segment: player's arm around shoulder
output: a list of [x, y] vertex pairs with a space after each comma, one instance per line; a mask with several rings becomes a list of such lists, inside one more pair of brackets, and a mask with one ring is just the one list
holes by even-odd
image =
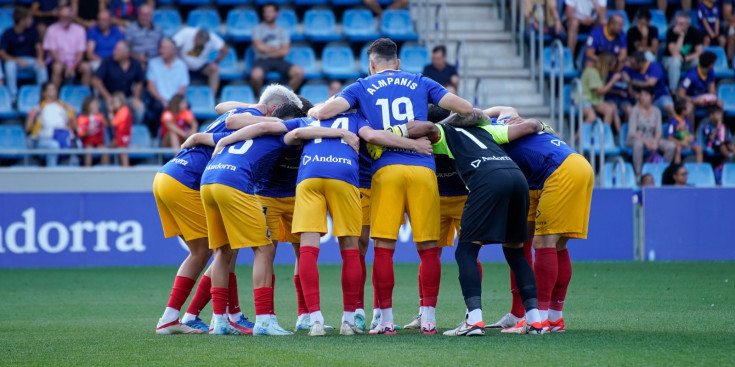
[[284, 136], [284, 142], [288, 145], [298, 145], [302, 143], [306, 140], [310, 140], [322, 138], [339, 138], [352, 147], [356, 152], [359, 151], [359, 138], [353, 133], [348, 130], [339, 128], [334, 128], [315, 126], [310, 126], [308, 127], [302, 127], [292, 130]]
[[431, 143], [427, 137], [420, 137], [417, 139], [413, 139], [397, 135], [393, 130], [376, 130], [368, 126], [363, 126], [358, 132], [359, 136], [368, 143], [395, 148], [411, 150], [421, 154], [431, 155], [432, 151]]
[[452, 93], [446, 93], [441, 99], [438, 104], [442, 108], [450, 110], [456, 113], [465, 115], [473, 113], [473, 108], [472, 104], [468, 101]]
[[335, 116], [340, 113], [347, 111], [351, 108], [350, 103], [344, 98], [340, 96], [333, 98], [322, 104], [319, 104], [310, 109], [307, 116], [315, 118], [319, 120], [324, 120], [329, 119]]
[[204, 145], [214, 147], [216, 144], [212, 133], [194, 133], [187, 138], [181, 146], [182, 149], [192, 148], [198, 145]]
[[237, 113], [231, 115], [227, 117], [225, 121], [225, 125], [228, 129], [232, 130], [236, 130], [252, 125], [259, 123], [268, 122], [281, 122], [282, 120], [276, 117], [256, 116], [249, 113]]
[[[492, 129], [493, 131], [488, 130], [493, 136], [499, 144], [506, 143], [530, 134], [534, 134], [540, 132], [546, 128], [546, 125], [540, 121], [535, 119], [524, 119], [520, 117], [514, 117], [507, 120], [507, 125], [491, 125], [486, 128], [488, 129]], [[498, 132], [502, 140], [508, 140], [504, 142], [497, 141], [496, 135]], [[504, 127], [505, 128], [504, 137], [502, 131], [498, 130]]]
[[225, 147], [234, 143], [255, 138], [264, 135], [274, 135], [283, 133], [287, 131], [287, 127], [281, 122], [262, 122], [256, 124], [244, 127], [221, 139], [216, 144], [213, 156], [220, 153]]

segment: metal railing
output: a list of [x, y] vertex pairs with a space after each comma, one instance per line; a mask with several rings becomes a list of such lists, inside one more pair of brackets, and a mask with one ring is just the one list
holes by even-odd
[[[540, 4], [536, 3], [534, 5], [530, 15], [530, 19], [537, 19], [539, 23], [539, 28], [538, 30], [531, 27], [530, 38], [530, 62], [531, 78], [532, 80], [536, 79], [538, 86], [538, 93], [543, 93], [544, 83], [543, 69], [544, 61], [544, 56], [543, 52], [544, 46], [544, 35], [542, 30], [543, 28], [545, 14], [543, 8]], [[538, 63], [536, 61], [538, 57]]]
[[[80, 148], [58, 149], [0, 149], [0, 157], [7, 159], [22, 159], [25, 166], [29, 165], [31, 159], [35, 156], [42, 156], [51, 155], [57, 155], [62, 156], [71, 155], [73, 156], [91, 154], [96, 155], [112, 155], [112, 161], [117, 163], [117, 154], [128, 154], [131, 159], [137, 159], [137, 156], [143, 155], [146, 156], [151, 155], [155, 157], [157, 163], [161, 165], [167, 160], [178, 153], [182, 149], [174, 148], [138, 148], [133, 147], [129, 148]], [[67, 165], [74, 165], [74, 160], [70, 159]]]
[[564, 59], [563, 46], [560, 40], [556, 39], [552, 44], [552, 51], [550, 57], [550, 73], [549, 77], [550, 87], [550, 114], [552, 119], [557, 118], [557, 124], [553, 127], [561, 132], [564, 121], [563, 106], [564, 92], [564, 78], [563, 67]]
[[[576, 128], [578, 127], [581, 129], [584, 119], [582, 104], [583, 98], [583, 91], [580, 79], [576, 78], [571, 82], [570, 100], [569, 119], [568, 117], [570, 133], [567, 137], [567, 142], [572, 144], [568, 144], [572, 149], [577, 150], [576, 141]], [[564, 128], [565, 124], [562, 124], [559, 133], [563, 138], [565, 130]], [[576, 94], [576, 99], [572, 97]], [[576, 124], [575, 121], [575, 116], [576, 118]]]
[[[590, 149], [589, 153], [590, 157], [589, 161], [593, 169], [594, 170], [598, 168], [596, 178], [596, 186], [600, 187], [604, 185], [606, 173], [604, 168], [605, 164], [605, 132], [604, 123], [598, 118], [593, 124], [592, 129], [590, 129]], [[597, 156], [599, 153], [599, 165], [597, 165]], [[598, 129], [598, 134], [595, 134], [594, 128]], [[599, 142], [595, 141], [599, 139]]]
[[[626, 187], [627, 183], [627, 174], [628, 176], [627, 167], [625, 161], [621, 156], [617, 156], [613, 162], [612, 169], [612, 186], [616, 188], [619, 180], [621, 184], [621, 187]], [[621, 173], [620, 177], [618, 177], [617, 172], [617, 168], [619, 165], [621, 168], [620, 174]]]
[[417, 17], [420, 21], [416, 22], [419, 35], [419, 43], [430, 49], [439, 44], [447, 45], [448, 39], [448, 17], [447, 6], [444, 2], [437, 4], [430, 4], [429, 0], [415, 0], [410, 2], [410, 6], [416, 10]]

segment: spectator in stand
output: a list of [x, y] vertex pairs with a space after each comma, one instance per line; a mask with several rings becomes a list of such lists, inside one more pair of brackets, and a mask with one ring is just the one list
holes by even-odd
[[703, 46], [718, 45], [725, 48], [726, 45], [726, 37], [721, 33], [720, 14], [719, 4], [715, 1], [701, 0], [698, 5], [697, 14], [699, 24], [702, 31], [703, 41]]
[[106, 0], [71, 0], [70, 5], [76, 16], [75, 22], [88, 29], [96, 25], [98, 14], [104, 7]]
[[159, 51], [159, 45], [164, 36], [162, 29], [153, 23], [153, 7], [145, 3], [138, 8], [137, 17], [137, 21], [129, 24], [125, 30], [125, 39], [129, 44], [132, 57], [136, 59], [140, 62], [144, 69], [147, 67], [148, 60], [157, 56]]
[[665, 76], [664, 71], [660, 64], [654, 61], [649, 61], [643, 52], [638, 51], [632, 54], [629, 60], [629, 66], [624, 67], [623, 72], [624, 78], [630, 79], [631, 95], [636, 98], [636, 88], [650, 87], [654, 88], [653, 104], [661, 110], [666, 112], [668, 120], [675, 115], [673, 99], [671, 98], [670, 91], [665, 82]]
[[531, 19], [531, 13], [535, 4], [538, 4], [545, 8], [544, 17], [543, 34], [551, 36], [553, 40], [557, 38], [562, 39], [566, 36], [561, 18], [558, 12], [557, 1], [555, 0], [524, 0], [524, 15], [526, 24], [528, 25], [526, 34], [530, 36], [530, 29], [532, 28], [537, 31], [539, 30], [539, 18]]
[[[69, 148], [71, 139], [73, 135], [75, 119], [74, 109], [70, 106], [59, 101], [58, 98], [58, 89], [54, 83], [47, 82], [42, 86], [41, 95], [41, 103], [30, 111], [26, 120], [25, 129], [28, 134], [31, 138], [34, 148], [41, 149], [54, 149]], [[58, 154], [46, 154], [46, 166], [56, 166], [58, 162]]]
[[82, 85], [89, 86], [92, 70], [89, 64], [83, 60], [86, 47], [86, 33], [83, 27], [73, 22], [74, 16], [71, 7], [65, 6], [59, 10], [59, 21], [49, 26], [43, 41], [43, 49], [49, 53], [47, 58], [51, 63], [51, 81], [60, 87], [64, 78], [74, 78], [79, 76]]
[[[668, 2], [669, 4], [670, 0], [656, 0], [657, 6], [662, 12], [666, 13]], [[626, 0], [615, 0], [615, 8], [618, 10], [625, 10], [625, 6]], [[691, 0], [682, 0], [681, 5], [683, 10], [691, 10]]]
[[675, 110], [676, 114], [669, 124], [668, 133], [668, 140], [676, 144], [676, 150], [673, 163], [681, 163], [681, 154], [684, 149], [691, 149], [695, 154], [697, 163], [703, 163], [703, 152], [701, 147], [695, 138], [690, 120], [686, 116], [691, 115], [692, 108], [692, 104], [688, 101], [684, 99], [680, 99], [675, 104]]
[[627, 41], [625, 33], [623, 30], [623, 18], [617, 14], [612, 14], [606, 24], [599, 26], [592, 30], [587, 40], [585, 54], [586, 61], [596, 61], [599, 55], [606, 53], [614, 54], [618, 59], [619, 68], [621, 69], [627, 57]]
[[[604, 96], [604, 100], [617, 106], [618, 111], [622, 112], [622, 121], [628, 121], [629, 116], [633, 105], [633, 100], [630, 94], [630, 79], [626, 73], [620, 73], [620, 78], [615, 82], [614, 82], [612, 87]], [[609, 73], [606, 82], [610, 82], [615, 73]]]
[[148, 126], [152, 136], [158, 136], [159, 121], [164, 108], [175, 95], [180, 94], [184, 95], [190, 82], [188, 70], [185, 63], [177, 57], [176, 50], [174, 43], [171, 39], [166, 38], [161, 41], [159, 49], [159, 57], [151, 59], [148, 66], [146, 78], [148, 82], [147, 90], [150, 98], [149, 112], [152, 114], [148, 120]]
[[198, 131], [198, 123], [189, 109], [188, 102], [183, 94], [177, 94], [171, 98], [166, 110], [161, 117], [161, 147], [170, 147], [177, 148], [191, 135]]
[[[105, 131], [109, 124], [104, 116], [100, 111], [99, 101], [95, 97], [90, 95], [85, 98], [82, 104], [82, 113], [77, 119], [77, 135], [82, 141], [83, 148], [105, 148]], [[92, 153], [86, 153], [84, 159], [84, 166], [89, 168], [92, 164]], [[100, 158], [101, 164], [105, 165], [109, 164], [109, 156], [103, 153]]]
[[676, 16], [674, 25], [668, 31], [666, 37], [666, 48], [664, 52], [663, 63], [664, 68], [667, 70], [670, 90], [677, 90], [679, 85], [680, 75], [682, 68], [687, 70], [696, 66], [703, 49], [702, 44], [701, 37], [698, 31], [690, 25], [691, 21], [689, 13], [683, 12]]
[[117, 26], [111, 24], [110, 13], [106, 10], [101, 10], [98, 15], [96, 25], [91, 27], [87, 32], [87, 57], [93, 70], [97, 70], [104, 59], [112, 56], [114, 48], [118, 42], [124, 40], [124, 35]]
[[275, 71], [282, 75], [288, 77], [288, 83], [291, 89], [297, 91], [304, 79], [304, 71], [302, 67], [291, 63], [285, 60], [290, 50], [290, 32], [276, 24], [276, 19], [278, 15], [278, 5], [274, 3], [267, 3], [262, 8], [261, 14], [263, 22], [258, 25], [253, 29], [252, 42], [255, 53], [255, 59], [253, 67], [250, 74], [250, 84], [257, 96], [260, 94], [264, 81], [265, 77], [268, 72]]
[[735, 144], [732, 143], [732, 135], [725, 125], [723, 119], [723, 111], [721, 107], [717, 106], [712, 106], [709, 110], [709, 121], [704, 128], [704, 132], [707, 148], [712, 149], [717, 154], [721, 154], [726, 159], [731, 159], [735, 157]]
[[[717, 99], [714, 71], [714, 66], [717, 56], [711, 52], [703, 52], [699, 58], [699, 65], [689, 70], [682, 81], [677, 91], [677, 97], [681, 99], [689, 101], [693, 105], [695, 110], [700, 109], [705, 109], [709, 106], [716, 104], [721, 105], [723, 102]], [[689, 119], [694, 121], [694, 114], [688, 115]]]
[[122, 28], [126, 28], [128, 24], [134, 21], [139, 9], [144, 5], [147, 5], [154, 9], [157, 1], [153, 0], [109, 0], [109, 9], [112, 15], [115, 24]]
[[597, 25], [604, 25], [606, 22], [606, 14], [607, 0], [565, 0], [565, 8], [567, 36], [567, 47], [575, 54], [578, 38], [578, 34], [587, 34]]
[[455, 89], [458, 88], [459, 82], [459, 76], [456, 68], [446, 62], [446, 48], [444, 45], [440, 45], [433, 48], [432, 52], [431, 63], [425, 66], [423, 71], [423, 75], [433, 80], [441, 85], [452, 85]]
[[655, 27], [651, 27], [651, 22], [652, 16], [649, 10], [645, 8], [640, 8], [636, 14], [636, 26], [629, 29], [627, 33], [627, 38], [628, 54], [631, 55], [636, 52], [643, 52], [647, 60], [652, 61], [656, 61], [659, 48], [659, 38], [658, 29]]
[[640, 180], [640, 186], [643, 187], [655, 187], [655, 182], [652, 174], [648, 173], [647, 173], [643, 175], [642, 176]]
[[115, 46], [112, 56], [103, 60], [101, 65], [97, 70], [92, 80], [92, 84], [96, 91], [101, 96], [105, 106], [104, 110], [111, 109], [112, 95], [117, 92], [121, 92], [127, 97], [127, 102], [133, 109], [135, 123], [141, 123], [145, 110], [143, 100], [143, 85], [145, 81], [145, 74], [139, 62], [130, 57], [129, 47], [125, 41], [119, 41]]
[[[19, 7], [14, 10], [13, 16], [14, 26], [4, 31], [0, 40], [0, 57], [4, 62], [4, 68], [8, 78], [7, 83], [12, 99], [16, 99], [18, 90], [17, 81], [17, 75], [19, 71], [30, 71], [34, 73], [36, 78], [36, 83], [40, 85], [46, 82], [48, 77], [43, 50], [37, 30], [33, 26], [33, 20], [28, 9]], [[0, 71], [0, 79], [2, 74]]]
[[341, 92], [343, 88], [343, 83], [339, 80], [333, 80], [329, 82], [328, 89], [329, 96], [331, 97]]
[[687, 186], [688, 173], [686, 168], [683, 164], [679, 163], [671, 163], [664, 171], [662, 177], [662, 186], [674, 186], [683, 187]]
[[[228, 52], [228, 48], [224, 40], [214, 33], [200, 28], [188, 27], [184, 27], [172, 37], [177, 47], [179, 54], [193, 77], [203, 77], [208, 80], [208, 84], [214, 94], [218, 93], [220, 81], [218, 64], [224, 59]], [[209, 55], [214, 52], [218, 52], [215, 60], [211, 61]]]
[[[121, 92], [117, 92], [112, 95], [111, 110], [109, 114], [115, 133], [114, 147], [123, 148], [127, 148], [131, 142], [132, 116], [129, 108], [126, 103], [125, 95]], [[129, 167], [129, 157], [127, 153], [122, 153], [119, 156], [121, 166], [125, 167]]]
[[[364, 5], [370, 9], [377, 17], [382, 17], [383, 10], [378, 0], [363, 0]], [[388, 9], [402, 9], [407, 7], [409, 2], [408, 0], [394, 0], [388, 7]]]
[[735, 53], [735, 14], [733, 6], [735, 0], [722, 0], [722, 13], [724, 24], [723, 33], [724, 31], [727, 38], [726, 49], [728, 60], [732, 60], [733, 56]]
[[57, 0], [34, 0], [31, 4], [31, 13], [34, 19], [34, 23], [36, 24], [38, 33], [42, 39], [45, 35], [45, 32], [48, 26], [58, 21], [60, 11], [65, 2]]
[[[595, 121], [597, 112], [601, 115], [604, 123], [614, 126], [617, 131], [620, 132], [620, 119], [616, 105], [603, 100], [604, 95], [607, 94], [616, 82], [621, 79], [621, 74], [615, 72], [617, 65], [617, 58], [612, 54], [603, 54], [598, 57], [596, 62], [592, 63], [588, 63], [581, 77], [584, 101], [581, 104], [583, 110], [585, 123], [590, 123]], [[603, 80], [608, 80], [607, 84]]]
[[640, 178], [643, 162], [644, 152], [660, 152], [667, 163], [672, 162], [676, 149], [676, 144], [668, 140], [662, 139], [662, 124], [661, 111], [652, 104], [653, 100], [654, 92], [652, 87], [638, 89], [638, 102], [632, 109], [629, 121], [629, 128], [626, 140], [626, 146], [633, 149], [633, 162], [636, 178]]

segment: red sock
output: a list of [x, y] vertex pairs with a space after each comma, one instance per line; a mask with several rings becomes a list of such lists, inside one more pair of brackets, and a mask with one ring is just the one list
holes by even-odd
[[358, 287], [361, 276], [361, 271], [359, 265], [359, 249], [353, 249], [351, 250], [345, 250], [341, 251], [342, 259], [343, 260], [341, 281], [342, 280], [343, 301], [344, 311], [353, 312], [357, 309]]
[[271, 315], [273, 311], [273, 288], [269, 287], [261, 287], [253, 290], [254, 296], [255, 311], [256, 315]]
[[537, 293], [539, 310], [548, 310], [552, 291], [557, 280], [558, 268], [558, 262], [555, 248], [544, 248], [536, 250], [536, 260], [534, 266], [537, 288]]
[[227, 307], [229, 298], [229, 292], [228, 288], [223, 288], [211, 287], [212, 305], [214, 315], [225, 315]]
[[294, 283], [297, 295], [298, 315], [301, 315], [309, 312], [305, 302], [301, 285], [300, 275], [294, 275]]
[[299, 274], [301, 279], [301, 283], [305, 301], [309, 312], [320, 311], [319, 273], [318, 272], [317, 261], [319, 253], [319, 248], [308, 246], [301, 246], [300, 250], [299, 269]]
[[271, 299], [271, 313], [272, 315], [276, 315], [274, 305], [274, 300], [275, 288], [275, 284], [276, 280], [275, 273], [273, 273], [272, 276], [272, 283], [271, 287], [273, 290], [273, 296]]
[[201, 311], [211, 299], [211, 278], [205, 275], [201, 277], [198, 285], [192, 300], [186, 312], [195, 315], [199, 315]]
[[376, 272], [375, 265], [375, 261], [374, 259], [373, 268], [371, 272], [371, 280], [373, 287], [373, 308], [376, 309], [380, 309], [380, 304], [378, 295], [377, 291], [375, 274]]
[[[510, 279], [512, 298], [512, 305], [510, 313], [517, 317], [522, 318], [525, 314], [525, 310], [516, 285], [514, 275], [512, 271], [510, 271]], [[532, 250], [532, 241], [528, 241], [523, 243], [524, 254], [532, 269], [533, 269]]]
[[422, 276], [422, 264], [421, 262], [419, 266], [418, 277], [418, 289], [419, 295], [420, 307], [426, 306], [425, 305], [423, 298], [422, 279], [421, 274]]
[[181, 276], [176, 276], [175, 279], [167, 306], [168, 307], [178, 310], [180, 310], [183, 305], [188, 297], [197, 280]]
[[478, 268], [480, 276], [480, 280], [482, 283], [483, 275], [483, 270], [481, 262], [480, 262], [478, 258], [477, 265], [478, 263]]
[[229, 305], [228, 303], [229, 309], [229, 314], [235, 314], [241, 312], [240, 308], [238, 295], [237, 280], [236, 276], [234, 272], [230, 272], [229, 275]]
[[374, 247], [374, 286], [376, 289], [378, 301], [381, 309], [387, 309], [392, 308], [392, 294], [395, 283], [393, 264], [393, 259], [394, 249], [390, 249]]
[[365, 256], [360, 254], [360, 259], [361, 275], [360, 282], [358, 286], [358, 290], [357, 309], [364, 309], [364, 299], [365, 295], [364, 294], [366, 278], [366, 269]]
[[555, 310], [562, 311], [567, 291], [572, 275], [572, 268], [571, 261], [569, 256], [568, 249], [566, 249], [557, 252], [558, 270], [558, 275], [551, 296], [549, 308]]
[[419, 251], [421, 262], [420, 270], [421, 276], [424, 306], [431, 307], [436, 307], [438, 297], [441, 275], [441, 266], [438, 249], [437, 247]]

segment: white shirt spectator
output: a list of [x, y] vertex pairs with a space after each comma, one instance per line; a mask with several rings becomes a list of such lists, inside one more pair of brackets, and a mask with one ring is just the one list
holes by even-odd
[[209, 39], [198, 54], [195, 50], [195, 36], [199, 29], [194, 27], [184, 27], [173, 36], [173, 40], [178, 50], [181, 58], [190, 70], [195, 71], [201, 69], [210, 62], [210, 54], [214, 51], [220, 51], [225, 45], [225, 41], [213, 32], [209, 32]]
[[585, 19], [591, 17], [595, 19], [597, 18], [597, 14], [595, 10], [595, 3], [599, 6], [603, 7], [607, 6], [607, 0], [565, 0], [565, 5], [569, 6], [574, 8], [574, 16], [579, 19]]
[[40, 121], [41, 127], [38, 134], [38, 138], [45, 139], [54, 139], [54, 130], [59, 129], [67, 129], [67, 125], [69, 122], [69, 118], [67, 110], [60, 104], [55, 102], [45, 104], [40, 113]]

